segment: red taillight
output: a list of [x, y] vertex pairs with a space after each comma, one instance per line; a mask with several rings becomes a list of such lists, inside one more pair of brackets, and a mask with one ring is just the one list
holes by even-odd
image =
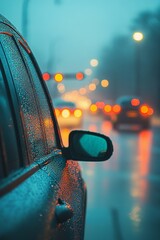
[[43, 80], [47, 81], [51, 78], [50, 74], [46, 72], [47, 73], [43, 73], [42, 78], [43, 76]]
[[104, 109], [102, 108], [106, 105], [105, 104], [104, 102], [96, 102], [96, 106], [100, 109]]
[[121, 109], [121, 106], [117, 104], [113, 106], [113, 112], [117, 114], [120, 113]]
[[154, 111], [150, 106], [148, 113], [148, 115], [151, 115], [149, 116], [153, 115]]
[[137, 98], [133, 98], [131, 101], [131, 105], [134, 106], [138, 106], [140, 104], [140, 100]]

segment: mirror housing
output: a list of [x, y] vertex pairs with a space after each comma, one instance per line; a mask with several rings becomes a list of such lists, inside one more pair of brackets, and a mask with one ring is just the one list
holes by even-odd
[[111, 156], [113, 152], [113, 147], [112, 142], [109, 137], [105, 136], [105, 135], [93, 132], [79, 130], [75, 130], [69, 133], [69, 145], [67, 148], [63, 148], [62, 150], [68, 160], [69, 159], [80, 161], [103, 161], [108, 160]]

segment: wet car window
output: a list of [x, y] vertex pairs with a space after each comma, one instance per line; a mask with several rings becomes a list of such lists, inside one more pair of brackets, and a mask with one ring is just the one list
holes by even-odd
[[[2, 153], [1, 144], [0, 146], [0, 180], [4, 177], [4, 173], [3, 164], [2, 157]], [[1, 139], [1, 135], [0, 137]]]
[[[18, 169], [20, 165], [18, 152], [17, 141], [16, 137], [15, 128], [9, 103], [7, 96], [7, 93], [4, 84], [4, 80], [1, 69], [1, 64], [0, 66], [0, 111], [1, 115], [0, 120], [0, 178], [9, 174], [14, 171]], [[3, 144], [1, 140], [1, 139], [3, 139]], [[3, 161], [1, 160], [4, 159]]]
[[47, 143], [48, 152], [46, 153], [50, 153], [53, 149], [53, 147], [56, 147], [56, 140], [55, 135], [52, 118], [51, 119], [51, 115], [47, 101], [46, 96], [42, 87], [40, 83], [40, 79], [39, 78], [36, 70], [33, 64], [29, 55], [26, 51], [22, 46], [20, 46], [24, 56], [26, 60], [26, 63], [29, 68], [32, 78], [37, 97], [37, 103], [40, 107], [39, 110], [41, 117], [41, 123], [43, 126], [44, 131], [45, 129], [45, 136]]
[[[3, 162], [2, 158], [3, 160], [2, 155], [2, 150], [3, 152], [2, 147], [2, 143], [1, 145], [2, 141], [2, 136], [1, 131], [2, 131], [0, 128], [0, 181], [4, 176], [4, 166]], [[3, 81], [2, 77], [1, 68], [0, 71], [0, 112], [1, 110], [1, 104], [2, 98], [1, 100], [2, 96], [1, 98], [2, 94], [2, 79]], [[1, 123], [1, 119], [0, 117], [0, 121]]]
[[[9, 66], [12, 73], [13, 81], [14, 81], [15, 89], [17, 93], [19, 103], [21, 107], [21, 115], [24, 132], [28, 148], [28, 153], [30, 160], [31, 161], [35, 160], [45, 155], [46, 151], [44, 139], [42, 129], [42, 125], [40, 120], [39, 113], [34, 92], [33, 87], [31, 80], [28, 75], [27, 71], [21, 56], [13, 39], [9, 36], [3, 35], [2, 42]], [[5, 44], [6, 37], [7, 38], [8, 44]]]

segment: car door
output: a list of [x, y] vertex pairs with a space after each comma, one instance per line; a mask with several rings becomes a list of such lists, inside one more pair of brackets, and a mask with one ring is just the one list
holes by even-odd
[[[57, 124], [56, 120], [53, 115], [53, 107], [49, 102], [51, 103], [47, 90], [42, 79], [42, 74], [41, 74], [33, 56], [24, 48], [21, 43], [20, 48], [24, 57], [26, 65], [33, 81], [33, 82], [37, 96], [38, 106], [39, 104], [39, 110], [41, 113], [44, 125], [44, 128], [48, 145], [52, 148], [53, 148], [51, 131], [54, 125], [55, 138], [54, 136], [55, 140], [57, 135], [57, 144], [55, 150], [56, 154], [53, 162], [42, 168], [54, 181], [55, 175], [59, 188], [58, 195], [58, 199], [62, 200], [65, 204], [69, 204], [73, 210], [74, 213], [72, 218], [64, 223], [59, 225], [56, 231], [53, 235], [57, 234], [59, 240], [60, 235], [62, 240], [62, 236], [65, 239], [82, 239], [83, 235], [85, 214], [86, 188], [81, 176], [80, 167], [78, 163], [71, 160], [67, 162], [62, 154], [61, 147], [62, 143], [61, 142], [59, 130], [57, 128]], [[49, 101], [47, 103], [47, 96]]]
[[[1, 43], [0, 47], [1, 55], [1, 74], [10, 113], [9, 117], [12, 124], [8, 125], [4, 135], [9, 137], [4, 140], [1, 133], [1, 142], [6, 146], [1, 146], [0, 157], [0, 163], [2, 168], [1, 173], [0, 210], [1, 214], [0, 219], [0, 238], [5, 239], [83, 239], [85, 199], [85, 186], [81, 176], [78, 162], [66, 161], [61, 150], [61, 141], [56, 119], [54, 117], [50, 99], [37, 64], [27, 44], [13, 28], [8, 24], [1, 23], [0, 31]], [[8, 149], [8, 141], [11, 146], [14, 141], [17, 150], [16, 155], [11, 153], [5, 156], [4, 151]], [[58, 211], [62, 207], [63, 210], [69, 209], [69, 212], [73, 212], [74, 214], [65, 215], [65, 210], [61, 218]], [[12, 168], [12, 162], [17, 162], [16, 168]], [[9, 135], [10, 127], [15, 134]], [[11, 165], [10, 172], [6, 169]]]

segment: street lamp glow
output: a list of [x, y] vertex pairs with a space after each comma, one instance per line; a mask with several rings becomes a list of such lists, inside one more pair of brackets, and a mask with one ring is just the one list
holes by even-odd
[[65, 85], [61, 83], [58, 83], [57, 88], [60, 93], [64, 93], [65, 91]]
[[135, 95], [139, 96], [140, 92], [140, 74], [141, 68], [140, 70], [141, 66], [141, 55], [140, 50], [141, 52], [141, 46], [140, 42], [142, 41], [144, 37], [142, 32], [134, 32], [132, 36], [134, 41], [138, 42], [137, 43], [136, 45], [135, 43], [135, 76], [136, 74], [135, 83]]
[[138, 42], [143, 40], [144, 36], [141, 32], [136, 32], [133, 34], [133, 38], [135, 41], [139, 41]]
[[92, 70], [90, 68], [86, 68], [88, 69], [85, 69], [85, 74], [88, 76], [92, 74]]
[[96, 67], [98, 64], [98, 60], [96, 59], [91, 59], [90, 64], [92, 67]]
[[79, 92], [81, 95], [85, 95], [87, 92], [86, 88], [81, 88], [80, 87]]
[[101, 86], [105, 88], [106, 87], [108, 87], [109, 83], [110, 82], [106, 79], [103, 79], [101, 82]]
[[96, 89], [96, 84], [92, 83], [88, 85], [90, 86], [88, 87], [90, 91], [95, 91]]

